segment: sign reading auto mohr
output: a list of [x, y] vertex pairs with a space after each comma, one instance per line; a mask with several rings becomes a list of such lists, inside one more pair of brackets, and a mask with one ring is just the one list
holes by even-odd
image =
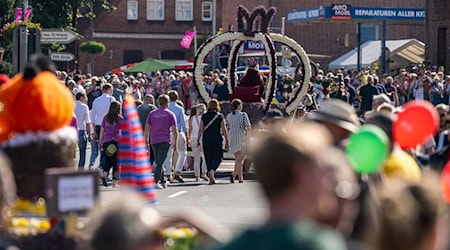
[[336, 20], [349, 20], [352, 18], [352, 14], [351, 11], [352, 7], [351, 5], [343, 4], [333, 4], [331, 7], [331, 19]]
[[77, 38], [77, 34], [74, 32], [70, 30], [50, 29], [42, 29], [41, 34], [41, 44], [49, 44], [53, 43], [62, 44], [68, 44], [72, 42]]

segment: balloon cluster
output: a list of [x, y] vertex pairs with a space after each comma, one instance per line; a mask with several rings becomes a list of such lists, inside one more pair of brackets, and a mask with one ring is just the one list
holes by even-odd
[[[412, 101], [405, 105], [403, 111], [400, 112], [393, 126], [393, 134], [395, 143], [403, 149], [411, 149], [423, 144], [436, 132], [439, 122], [439, 116], [437, 111], [433, 105], [426, 101]], [[364, 174], [372, 173], [378, 170], [384, 163], [389, 153], [389, 141], [385, 133], [379, 128], [373, 125], [363, 125], [360, 130], [350, 136], [348, 145], [346, 149], [346, 153], [350, 163], [356, 172]], [[448, 179], [449, 201], [450, 199], [450, 177]], [[450, 168], [449, 166], [448, 174], [450, 176]]]

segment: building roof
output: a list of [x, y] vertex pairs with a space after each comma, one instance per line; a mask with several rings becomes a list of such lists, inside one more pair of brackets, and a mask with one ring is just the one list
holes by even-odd
[[[385, 55], [393, 61], [390, 65], [390, 69], [398, 68], [414, 64], [423, 63], [425, 47], [424, 43], [416, 39], [405, 39], [401, 40], [386, 40], [386, 47], [390, 50], [390, 55]], [[380, 39], [375, 41], [367, 41], [361, 45], [362, 60], [361, 61], [361, 67], [370, 67], [373, 62], [378, 62], [381, 56], [381, 43]], [[357, 47], [336, 59], [329, 64], [329, 69], [332, 70], [338, 69], [344, 67], [348, 70], [352, 70], [357, 69]]]

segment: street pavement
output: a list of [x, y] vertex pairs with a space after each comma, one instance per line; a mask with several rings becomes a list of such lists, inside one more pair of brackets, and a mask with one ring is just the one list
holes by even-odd
[[[169, 218], [177, 214], [194, 209], [199, 211], [204, 214], [199, 220], [217, 222], [212, 224], [215, 231], [225, 235], [228, 233], [235, 234], [244, 229], [250, 227], [254, 227], [263, 223], [267, 213], [267, 205], [259, 188], [256, 180], [247, 180], [243, 183], [230, 184], [230, 179], [228, 174], [218, 176], [216, 185], [208, 185], [207, 181], [195, 182], [193, 175], [193, 171], [186, 171], [182, 173], [186, 183], [173, 182], [166, 189], [160, 190], [156, 190], [158, 203], [153, 207], [164, 217]], [[100, 187], [100, 202], [103, 204], [108, 201], [117, 197], [116, 194], [120, 192], [120, 188], [104, 187], [99, 183]], [[234, 160], [225, 160], [218, 169], [218, 172], [227, 173], [232, 171], [234, 166]], [[86, 159], [90, 159], [90, 147], [88, 147]], [[77, 167], [78, 163], [78, 151], [75, 160]]]

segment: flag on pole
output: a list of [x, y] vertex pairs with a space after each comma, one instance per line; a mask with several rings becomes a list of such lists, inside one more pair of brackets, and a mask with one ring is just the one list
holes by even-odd
[[[16, 8], [15, 13], [15, 21], [18, 22], [22, 21], [22, 8]], [[32, 12], [32, 8], [27, 8], [25, 11], [25, 17], [24, 21], [27, 21]]]
[[120, 170], [120, 180], [122, 185], [131, 187], [146, 197], [150, 203], [157, 203], [156, 198], [155, 185], [152, 167], [150, 163], [149, 154], [134, 102], [134, 98], [127, 94], [123, 102], [123, 118], [120, 123], [120, 127], [122, 135], [119, 141], [119, 149], [118, 153]]
[[195, 37], [195, 32], [190, 31], [186, 31], [185, 34], [182, 39], [180, 43], [180, 47], [182, 48], [189, 49], [192, 42]]

